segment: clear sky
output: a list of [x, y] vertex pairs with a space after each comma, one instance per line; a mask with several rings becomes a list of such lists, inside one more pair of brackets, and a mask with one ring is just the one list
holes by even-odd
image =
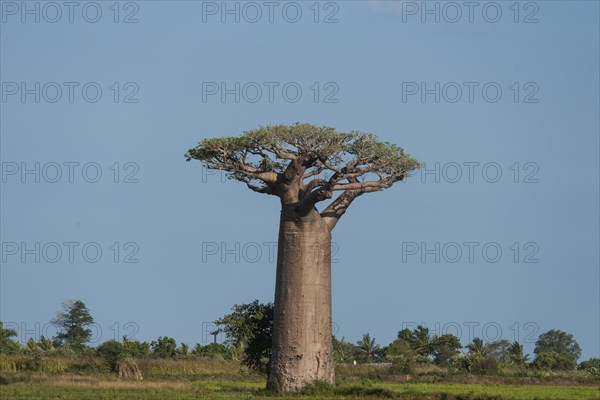
[[333, 310], [336, 334], [354, 342], [367, 332], [386, 345], [402, 328], [424, 322], [435, 333], [458, 333], [464, 345], [474, 337], [519, 339], [530, 353], [537, 335], [553, 328], [573, 333], [583, 349], [583, 358], [599, 357], [599, 2], [591, 1], [477, 2], [473, 4], [429, 2], [425, 11], [421, 2], [342, 2], [252, 3], [179, 1], [97, 2], [55, 3], [1, 1], [1, 61], [2, 254], [0, 320], [17, 325], [23, 339], [54, 331], [46, 326], [65, 299], [81, 299], [89, 306], [98, 327], [97, 341], [127, 334], [146, 341], [165, 334], [185, 343], [206, 343], [207, 324], [226, 313], [233, 304], [274, 298], [275, 263], [272, 254], [278, 227], [278, 201], [203, 170], [200, 163], [184, 161], [184, 152], [203, 138], [238, 134], [262, 125], [300, 121], [374, 133], [399, 144], [428, 168], [385, 192], [365, 195], [354, 204], [334, 231]]

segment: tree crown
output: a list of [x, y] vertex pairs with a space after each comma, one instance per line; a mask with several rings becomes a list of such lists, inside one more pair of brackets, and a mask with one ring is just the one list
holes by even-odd
[[246, 183], [249, 188], [257, 192], [280, 197], [282, 204], [294, 206], [300, 216], [308, 214], [318, 202], [332, 198], [335, 192], [341, 193], [320, 215], [325, 218], [331, 218], [331, 228], [345, 211], [353, 199], [365, 193], [383, 190], [404, 179], [421, 166], [419, 162], [405, 153], [398, 145], [381, 141], [373, 134], [354, 131], [348, 133], [338, 132], [329, 127], [297, 123], [290, 126], [282, 125], [267, 126], [244, 132], [241, 136], [205, 139], [186, 153], [187, 161], [194, 159], [204, 162], [207, 168], [226, 171], [230, 179]]

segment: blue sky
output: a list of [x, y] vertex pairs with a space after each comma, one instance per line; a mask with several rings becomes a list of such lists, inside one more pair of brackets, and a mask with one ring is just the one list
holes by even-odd
[[2, 1], [1, 50], [2, 265], [0, 271], [0, 320], [18, 325], [23, 338], [39, 336], [65, 299], [83, 299], [96, 319], [100, 341], [127, 334], [146, 341], [165, 334], [187, 343], [205, 342], [206, 324], [225, 314], [234, 303], [273, 299], [275, 263], [269, 255], [277, 238], [279, 203], [184, 160], [186, 150], [205, 137], [236, 135], [261, 125], [300, 121], [374, 133], [399, 145], [428, 167], [392, 189], [364, 196], [352, 206], [334, 232], [333, 309], [337, 335], [356, 342], [365, 331], [387, 345], [401, 328], [423, 322], [438, 333], [458, 333], [464, 345], [474, 336], [524, 341], [530, 353], [537, 335], [553, 328], [574, 333], [586, 359], [600, 354], [599, 195], [599, 3], [591, 1], [490, 2], [480, 2], [472, 11], [457, 3], [429, 3], [431, 15], [417, 2], [287, 2], [268, 5], [228, 2], [229, 15], [220, 2], [180, 1], [120, 2], [117, 11], [112, 2], [80, 3], [72, 10], [28, 1], [29, 13], [17, 2]]

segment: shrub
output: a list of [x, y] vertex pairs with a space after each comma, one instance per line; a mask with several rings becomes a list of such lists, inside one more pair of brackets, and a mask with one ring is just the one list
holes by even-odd
[[389, 370], [390, 374], [410, 374], [414, 372], [415, 364], [415, 358], [410, 355], [400, 355], [402, 356], [392, 357], [392, 364]]
[[571, 370], [575, 369], [576, 364], [574, 360], [566, 354], [562, 354], [554, 351], [539, 352], [534, 362], [534, 366], [539, 369], [546, 370]]
[[125, 350], [122, 344], [114, 340], [110, 340], [103, 343], [97, 347], [96, 351], [97, 355], [107, 363], [111, 369], [111, 370], [116, 371], [117, 363], [123, 358], [125, 354]]
[[157, 341], [151, 341], [152, 353], [153, 355], [159, 358], [171, 358], [176, 356], [177, 352], [177, 345], [175, 339], [166, 336], [164, 337], [159, 337]]
[[589, 360], [581, 362], [578, 367], [578, 369], [582, 370], [586, 370], [590, 368], [593, 368], [600, 369], [600, 358], [590, 358]]
[[496, 358], [490, 357], [485, 357], [476, 361], [472, 368], [472, 372], [475, 374], [484, 375], [494, 375], [498, 373], [500, 368], [500, 363]]

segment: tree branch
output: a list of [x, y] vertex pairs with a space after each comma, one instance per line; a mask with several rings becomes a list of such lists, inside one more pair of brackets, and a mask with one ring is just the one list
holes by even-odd
[[257, 179], [262, 181], [266, 183], [275, 183], [277, 180], [277, 172], [263, 171], [250, 165], [241, 163], [237, 165], [231, 163], [220, 161], [211, 160], [206, 162], [206, 164], [209, 169], [222, 170], [228, 172], [234, 173], [238, 173], [253, 179]]
[[246, 184], [248, 187], [249, 188], [255, 192], [263, 194], [276, 195], [277, 195], [272, 189], [267, 186], [262, 187], [256, 186], [250, 183], [251, 182], [246, 182]]
[[368, 191], [370, 192], [382, 190], [388, 188], [392, 185], [392, 182], [387, 182], [387, 179], [383, 179], [378, 181], [359, 182], [344, 184], [337, 184], [333, 186], [331, 190], [338, 191], [356, 190], [364, 192]]

